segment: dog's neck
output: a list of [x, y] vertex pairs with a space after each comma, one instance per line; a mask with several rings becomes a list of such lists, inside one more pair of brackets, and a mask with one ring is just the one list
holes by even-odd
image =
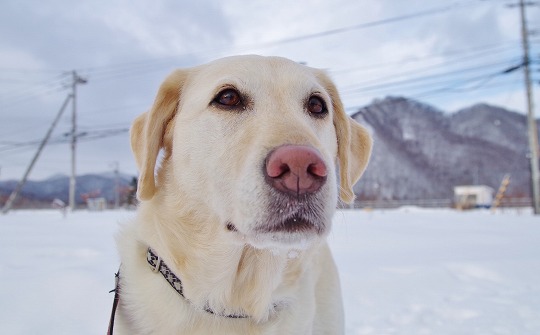
[[[201, 217], [200, 213], [188, 212], [174, 220], [163, 220], [155, 210], [155, 202], [151, 212], [152, 222], [141, 223], [140, 235], [149, 246], [156, 250], [171, 269], [181, 279], [185, 297], [197, 308], [207, 307], [222, 314], [237, 315], [248, 315], [259, 323], [269, 319], [276, 310], [276, 306], [280, 307], [286, 304], [289, 297], [285, 287], [292, 287], [304, 272], [303, 259], [310, 256], [310, 250], [297, 251], [258, 249], [251, 246], [231, 243], [228, 232], [210, 216]], [[139, 210], [146, 211], [144, 202]]]

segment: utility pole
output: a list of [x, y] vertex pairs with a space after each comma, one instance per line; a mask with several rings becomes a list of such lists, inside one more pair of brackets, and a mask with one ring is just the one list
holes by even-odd
[[116, 161], [112, 163], [114, 170], [115, 185], [114, 188], [114, 208], [118, 210], [120, 203], [120, 196], [119, 191], [120, 193], [119, 173], [119, 165], [118, 161]]
[[76, 190], [76, 156], [77, 134], [77, 116], [76, 118], [77, 110], [77, 84], [84, 84], [88, 81], [79, 76], [76, 71], [72, 71], [72, 120], [71, 143], [71, 172], [69, 188], [69, 206], [71, 211], [74, 211], [76, 208], [76, 196], [75, 198]]
[[10, 195], [3, 208], [1, 213], [6, 214], [10, 210], [14, 202], [18, 196], [38, 158], [49, 139], [52, 133], [64, 111], [67, 106], [69, 101], [72, 97], [72, 95], [68, 95], [65, 100], [57, 115], [41, 143], [38, 149], [26, 171], [24, 175]]
[[540, 214], [540, 187], [539, 164], [539, 154], [538, 135], [534, 111], [533, 96], [530, 71], [529, 43], [528, 36], [528, 32], [525, 6], [532, 4], [528, 1], [526, 4], [524, 0], [520, 0], [521, 32], [523, 52], [524, 81], [526, 89], [527, 114], [528, 124], [528, 137], [530, 153], [531, 184], [532, 188], [533, 206], [534, 214], [536, 215]]

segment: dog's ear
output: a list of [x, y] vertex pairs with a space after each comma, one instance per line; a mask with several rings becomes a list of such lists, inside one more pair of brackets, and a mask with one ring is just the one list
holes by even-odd
[[366, 168], [371, 154], [372, 144], [372, 140], [367, 130], [346, 114], [339, 94], [335, 85], [324, 72], [318, 71], [317, 76], [331, 96], [334, 113], [334, 117], [333, 121], [336, 132], [338, 144], [338, 154], [340, 185], [340, 196], [341, 200], [347, 203], [351, 203], [355, 197], [353, 189], [354, 184], [359, 180]]
[[[371, 154], [372, 144], [372, 139], [366, 129], [344, 113], [341, 117], [335, 115], [335, 124], [338, 135], [338, 157], [340, 168], [340, 196], [343, 201], [347, 203], [353, 203], [355, 196], [353, 189], [354, 184], [360, 179], [366, 168]], [[343, 124], [348, 124], [349, 126], [343, 127]], [[345, 127], [345, 130], [338, 130]]]
[[188, 71], [182, 70], [177, 70], [169, 75], [161, 85], [151, 109], [137, 118], [132, 125], [130, 133], [131, 139], [131, 145], [140, 174], [139, 179], [137, 195], [140, 200], [149, 200], [154, 196], [156, 188], [155, 175], [155, 167], [160, 149], [164, 147], [164, 138], [168, 123], [172, 120], [177, 110], [183, 85], [186, 79]]

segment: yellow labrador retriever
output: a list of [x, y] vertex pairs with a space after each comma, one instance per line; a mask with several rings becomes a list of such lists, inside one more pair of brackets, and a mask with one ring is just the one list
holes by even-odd
[[371, 151], [371, 138], [365, 130], [346, 115], [335, 86], [324, 73], [283, 58], [254, 56], [238, 56], [218, 60], [205, 65], [173, 72], [161, 86], [151, 110], [136, 118], [131, 131], [132, 148], [140, 171], [138, 196], [141, 201], [136, 219], [121, 229], [117, 239], [121, 262], [119, 281], [119, 302], [114, 329], [114, 334], [295, 334], [344, 334], [344, 319], [338, 274], [326, 241], [339, 195], [344, 202], [351, 202], [354, 197], [352, 187], [364, 171]]

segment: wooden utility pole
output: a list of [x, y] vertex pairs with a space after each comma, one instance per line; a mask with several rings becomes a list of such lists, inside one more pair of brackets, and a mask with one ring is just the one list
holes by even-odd
[[116, 161], [112, 163], [114, 174], [114, 209], [118, 209], [120, 206], [120, 191], [119, 170], [119, 163], [120, 162]]
[[523, 60], [524, 78], [526, 90], [527, 113], [528, 127], [528, 137], [530, 153], [531, 182], [534, 214], [540, 214], [540, 187], [539, 164], [539, 154], [538, 135], [534, 110], [533, 96], [530, 71], [529, 43], [528, 36], [528, 32], [525, 7], [531, 3], [525, 3], [524, 0], [520, 0], [521, 32], [523, 52]]
[[69, 206], [71, 211], [74, 211], [76, 208], [76, 196], [75, 198], [76, 190], [76, 159], [77, 131], [77, 116], [76, 118], [77, 110], [77, 84], [84, 84], [88, 81], [77, 75], [77, 71], [72, 71], [72, 120], [71, 143], [71, 172], [69, 188]]
[[49, 139], [52, 133], [64, 111], [67, 106], [69, 101], [74, 96], [68, 95], [65, 100], [57, 115], [46, 134], [39, 147], [24, 175], [10, 195], [3, 208], [1, 213], [6, 214], [10, 210], [14, 202], [17, 198], [29, 175], [33, 167], [37, 161], [42, 151]]

